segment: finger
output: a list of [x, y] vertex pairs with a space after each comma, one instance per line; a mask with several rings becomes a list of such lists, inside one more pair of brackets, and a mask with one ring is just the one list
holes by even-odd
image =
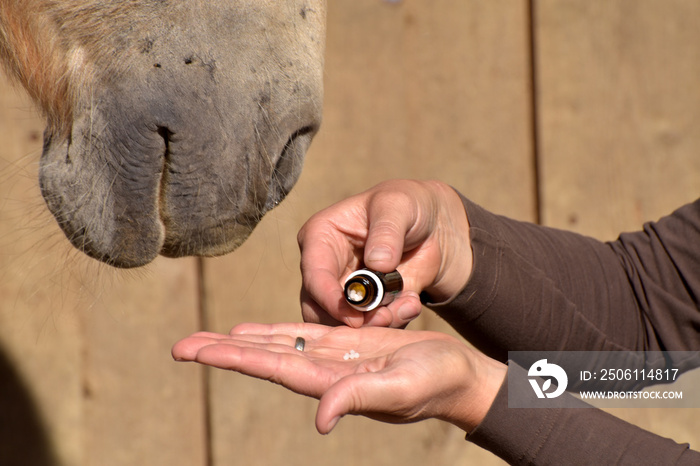
[[328, 326], [311, 323], [296, 323], [276, 323], [272, 324], [254, 323], [241, 323], [232, 328], [228, 335], [288, 335], [294, 338], [301, 336], [309, 340], [319, 338], [327, 334], [330, 329]]
[[333, 309], [337, 308], [341, 301], [342, 297], [342, 289], [339, 283], [340, 278], [344, 265], [339, 264], [340, 258], [337, 258], [337, 253], [332, 247], [323, 247], [322, 241], [318, 241], [314, 246], [309, 247], [304, 244], [301, 254], [301, 263], [300, 263], [304, 287], [310, 294], [316, 302], [326, 309]]
[[249, 346], [256, 345], [274, 351], [285, 351], [289, 348], [293, 348], [296, 337], [288, 335], [237, 335], [234, 337], [226, 335], [198, 333], [183, 339], [174, 344], [171, 350], [172, 357], [178, 361], [195, 361], [198, 353], [202, 348], [215, 345], [244, 346]]
[[[275, 352], [291, 352], [295, 347], [295, 341], [301, 332], [296, 324], [285, 325], [276, 331], [271, 325], [251, 324], [243, 324], [234, 328], [230, 335], [226, 335], [204, 332], [199, 332], [181, 340], [174, 345], [171, 351], [173, 358], [179, 361], [195, 361], [198, 354], [204, 347], [220, 345], [224, 346], [255, 347]], [[306, 339], [313, 340], [323, 335], [324, 327], [310, 326], [304, 331]]]
[[[354, 246], [350, 244], [346, 235], [339, 231], [338, 227], [329, 222], [312, 219], [302, 229], [299, 233], [298, 239], [301, 252], [302, 291], [301, 295], [302, 315], [306, 321], [331, 324], [333, 320], [354, 327], [360, 327], [363, 321], [361, 314], [346, 304], [340, 280], [342, 275], [348, 268], [355, 268], [358, 261], [353, 252]], [[324, 314], [328, 314], [333, 319], [328, 319]]]
[[327, 326], [335, 326], [348, 325], [336, 319], [323, 309], [309, 297], [305, 290], [302, 290], [301, 305], [303, 322], [321, 324]]
[[203, 347], [217, 342], [222, 336], [218, 334], [200, 332], [192, 335], [177, 342], [173, 346], [171, 350], [171, 354], [174, 359], [178, 361], [193, 361], [198, 351]]
[[397, 328], [403, 328], [413, 320], [419, 316], [422, 310], [422, 306], [418, 293], [411, 291], [405, 291], [400, 293], [396, 299], [386, 307], [382, 307], [373, 313], [366, 313], [364, 325], [369, 326], [377, 326]]
[[318, 367], [303, 354], [291, 348], [291, 352], [274, 352], [264, 348], [253, 346], [242, 347], [234, 345], [219, 344], [202, 347], [196, 356], [196, 362], [223, 369], [235, 371], [249, 376], [269, 381], [283, 386], [297, 393], [318, 398], [334, 379], [327, 374], [321, 373]]
[[[261, 347], [269, 349], [272, 351], [285, 351], [295, 346], [296, 339], [300, 336], [297, 334], [275, 333], [258, 334], [254, 333], [242, 333], [236, 334], [234, 333], [219, 339], [217, 343], [222, 344], [229, 344], [242, 346], [251, 345], [258, 345]], [[281, 350], [278, 347], [284, 348]]]
[[414, 223], [416, 218], [415, 205], [407, 195], [399, 191], [388, 193], [381, 190], [368, 199], [367, 212], [369, 225], [364, 254], [364, 262], [367, 267], [383, 272], [389, 272], [396, 269], [401, 259], [404, 249], [405, 236]]
[[363, 322], [362, 313], [350, 307], [345, 300], [344, 292], [339, 282], [339, 277], [331, 274], [323, 274], [302, 270], [304, 283], [300, 296], [303, 321], [335, 326], [341, 324], [359, 328]]

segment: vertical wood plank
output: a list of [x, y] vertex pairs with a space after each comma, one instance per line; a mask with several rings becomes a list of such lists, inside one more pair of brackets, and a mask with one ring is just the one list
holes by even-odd
[[546, 224], [577, 229], [606, 238], [613, 238], [622, 230], [639, 228], [642, 222], [655, 219], [697, 196], [700, 183], [700, 159], [697, 155], [700, 139], [697, 122], [700, 115], [700, 91], [696, 84], [700, 63], [699, 33], [700, 3], [689, 1], [632, 1], [602, 2], [537, 0], [539, 97], [541, 124], [543, 190], [545, 197], [543, 216]]
[[[700, 2], [673, 0], [663, 2], [630, 0], [611, 2], [593, 2], [585, 0], [536, 0], [538, 95], [542, 180], [542, 217], [547, 225], [575, 230], [604, 240], [613, 239], [623, 230], [638, 230], [645, 221], [655, 220], [683, 204], [695, 200], [700, 192], [700, 129], [700, 90], [696, 84], [700, 71]], [[612, 410], [616, 414], [664, 436], [697, 444], [698, 420], [692, 410]]]
[[108, 273], [102, 280], [100, 293], [84, 314], [84, 364], [83, 383], [85, 422], [86, 464], [132, 465], [136, 464], [163, 465], [185, 464], [206, 465], [205, 410], [202, 367], [174, 362], [170, 354], [171, 345], [183, 336], [193, 332], [199, 326], [196, 258], [172, 260], [159, 258], [144, 271]]
[[37, 182], [38, 159], [41, 152], [43, 122], [22, 92], [10, 86], [0, 74], [0, 212], [0, 372], [0, 463], [11, 465], [80, 465], [83, 459], [82, 401], [81, 384], [82, 354], [80, 322], [74, 308], [80, 300], [75, 294], [75, 285], [61, 266], [67, 252], [56, 239], [58, 234], [42, 205]]
[[171, 343], [198, 328], [198, 281], [194, 259], [175, 261], [160, 258], [144, 271], [129, 272], [110, 270], [72, 249], [44, 205], [37, 185], [38, 162], [41, 151], [43, 125], [26, 96], [0, 81], [0, 220], [0, 396], [0, 464], [43, 465], [131, 464], [168, 465], [176, 464], [201, 465], [206, 463], [202, 368], [174, 363], [170, 356]]
[[[324, 124], [308, 155], [302, 177], [286, 201], [267, 216], [243, 247], [227, 257], [206, 261], [206, 288], [211, 330], [224, 332], [240, 321], [276, 322], [300, 320], [298, 297], [300, 282], [296, 231], [310, 215], [336, 201], [390, 178], [436, 178], [447, 182], [490, 209], [532, 221], [535, 212], [531, 149], [527, 2], [458, 1], [438, 0], [431, 2], [329, 2]], [[229, 464], [234, 458], [249, 465], [364, 464], [501, 464], [500, 460], [464, 441], [464, 432], [438, 421], [402, 426], [387, 425], [361, 418], [344, 418], [331, 435], [322, 437], [313, 428], [317, 401], [301, 398], [269, 383], [222, 371], [213, 371], [211, 380], [214, 457], [216, 465]], [[427, 313], [412, 328], [448, 329]]]

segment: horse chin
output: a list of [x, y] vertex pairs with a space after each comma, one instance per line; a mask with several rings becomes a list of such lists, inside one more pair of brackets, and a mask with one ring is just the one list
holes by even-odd
[[[189, 256], [210, 257], [221, 256], [232, 252], [245, 242], [255, 228], [243, 225], [237, 225], [236, 227], [228, 228], [226, 235], [226, 241], [217, 242], [213, 243], [206, 240], [200, 242], [196, 241], [196, 237], [191, 238], [188, 242], [180, 242], [171, 240], [166, 237], [165, 243], [160, 251], [161, 256], [172, 258], [177, 258]], [[211, 232], [201, 232], [197, 231], [195, 236], [201, 236], [208, 237], [212, 236]], [[221, 234], [221, 232], [216, 233]]]

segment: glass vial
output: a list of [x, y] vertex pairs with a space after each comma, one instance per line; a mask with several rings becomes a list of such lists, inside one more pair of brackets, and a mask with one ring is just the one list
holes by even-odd
[[368, 269], [360, 269], [350, 274], [346, 280], [344, 287], [346, 301], [355, 309], [366, 312], [388, 304], [393, 301], [395, 297], [403, 288], [403, 281], [399, 272], [395, 270], [386, 274]]

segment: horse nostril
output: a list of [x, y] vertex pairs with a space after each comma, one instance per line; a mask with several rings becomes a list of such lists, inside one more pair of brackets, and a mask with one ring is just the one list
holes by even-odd
[[306, 135], [312, 134], [313, 135], [317, 130], [316, 126], [309, 125], [299, 129], [292, 134], [289, 139], [285, 145], [283, 152], [284, 153], [290, 145], [294, 144], [294, 142], [297, 138], [302, 137]]
[[310, 125], [301, 128], [293, 133], [285, 144], [280, 157], [276, 165], [275, 170], [278, 175], [286, 176], [290, 174], [289, 170], [294, 168], [302, 160], [295, 160], [303, 157], [308, 146], [317, 130], [315, 126]]
[[270, 186], [270, 191], [267, 204], [267, 209], [274, 207], [288, 194], [296, 182], [302, 169], [304, 156], [309, 145], [318, 128], [316, 125], [309, 125], [301, 128], [294, 132], [286, 142], [274, 169]]

